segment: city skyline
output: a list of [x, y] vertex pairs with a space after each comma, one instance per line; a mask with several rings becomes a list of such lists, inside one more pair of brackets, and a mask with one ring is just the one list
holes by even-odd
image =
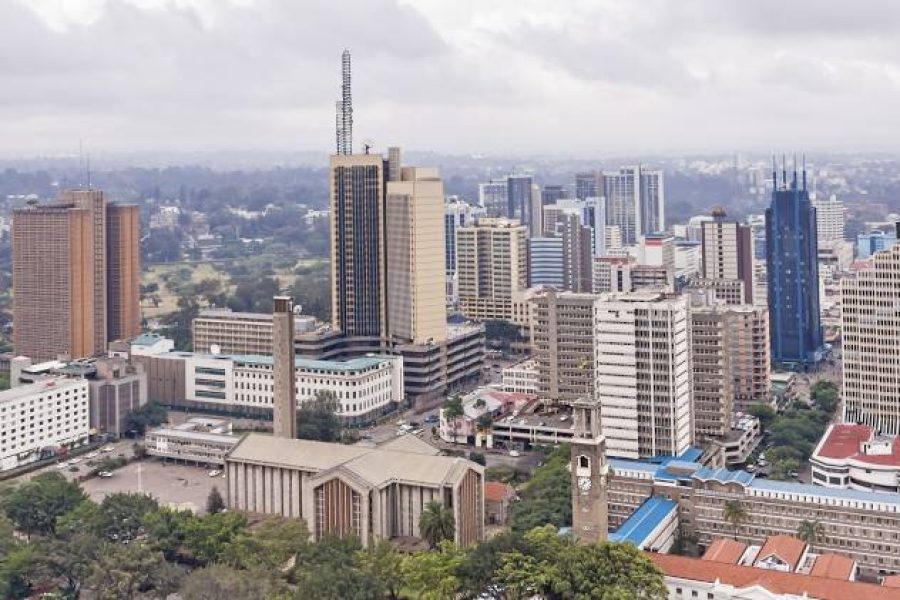
[[[801, 138], [809, 151], [895, 150], [899, 123], [889, 117], [900, 90], [894, 41], [896, 6], [872, 0], [845, 14], [818, 3], [742, 3], [726, 11], [715, 2], [655, 3], [647, 8], [614, 1], [592, 6], [528, 3], [520, 5], [466, 3], [462, 10], [437, 2], [408, 4], [344, 2], [338, 8], [315, 2], [304, 7], [301, 20], [288, 2], [266, 0], [234, 2], [131, 0], [75, 0], [64, 3], [42, 1], [6, 3], [0, 10], [0, 31], [17, 51], [17, 62], [0, 66], [11, 90], [0, 107], [0, 155], [73, 152], [80, 138], [93, 152], [168, 150], [272, 150], [327, 151], [333, 144], [334, 100], [338, 94], [335, 59], [346, 46], [354, 53], [358, 146], [364, 140], [446, 152], [606, 154], [745, 149], [762, 151], [795, 144]], [[573, 98], [579, 98], [577, 117], [573, 116]], [[653, 50], [639, 41], [653, 38]]]

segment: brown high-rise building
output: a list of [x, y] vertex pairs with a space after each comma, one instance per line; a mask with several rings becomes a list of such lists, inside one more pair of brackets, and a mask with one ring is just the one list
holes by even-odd
[[124, 205], [110, 204], [107, 209], [107, 337], [109, 341], [132, 338], [140, 334], [141, 328], [140, 297], [140, 279], [141, 275], [139, 241], [140, 221], [140, 213], [138, 205]]
[[[57, 203], [14, 210], [12, 232], [13, 247], [14, 343], [16, 352], [36, 360], [53, 359], [60, 355], [81, 358], [105, 353], [107, 340], [138, 335], [140, 328], [139, 285], [139, 228], [137, 207], [110, 205], [100, 190], [75, 190], [62, 192]], [[110, 306], [115, 316], [111, 319]]]
[[743, 282], [743, 297], [741, 301], [732, 303], [753, 304], [753, 257], [752, 234], [750, 227], [733, 220], [728, 220], [723, 209], [716, 209], [713, 213], [714, 220], [702, 223], [702, 274], [704, 279], [719, 281], [726, 280]]

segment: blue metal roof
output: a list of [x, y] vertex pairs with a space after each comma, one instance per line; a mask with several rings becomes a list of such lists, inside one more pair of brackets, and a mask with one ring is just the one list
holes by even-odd
[[677, 502], [660, 496], [652, 496], [645, 501], [615, 532], [609, 535], [609, 540], [615, 542], [630, 542], [639, 548], [645, 544], [648, 537], [659, 524], [673, 512], [677, 510]]
[[773, 492], [814, 495], [822, 497], [867, 502], [874, 502], [892, 504], [900, 506], [900, 494], [888, 492], [876, 492], [829, 488], [815, 485], [767, 479], [754, 479], [750, 486], [753, 489]]
[[688, 462], [697, 462], [701, 458], [702, 454], [702, 450], [695, 447], [691, 447], [677, 457], [680, 460]]
[[615, 458], [609, 458], [608, 461], [609, 466], [613, 469], [626, 470], [636, 470], [655, 473], [659, 469], [659, 465], [643, 461]]
[[729, 470], [724, 468], [714, 469], [703, 467], [693, 474], [694, 478], [704, 481], [716, 481], [720, 483], [737, 483], [746, 487], [754, 480], [754, 475], [746, 471], [740, 470]]

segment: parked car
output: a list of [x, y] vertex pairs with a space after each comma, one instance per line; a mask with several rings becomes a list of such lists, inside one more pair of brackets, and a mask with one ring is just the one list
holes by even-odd
[[209, 471], [208, 475], [210, 476], [208, 477], [216, 477], [222, 474], [222, 470], [215, 469], [210, 471]]
[[510, 450], [509, 452], [509, 456], [513, 457], [517, 457], [521, 456], [521, 453], [519, 451], [515, 450]]
[[113, 473], [109, 471], [100, 471], [99, 473], [98, 471], [98, 476], [104, 478], [109, 478], [113, 476]]

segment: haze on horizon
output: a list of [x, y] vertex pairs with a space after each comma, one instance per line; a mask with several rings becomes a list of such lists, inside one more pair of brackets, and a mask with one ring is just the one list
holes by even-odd
[[353, 52], [354, 143], [373, 138], [377, 147], [398, 144], [413, 149], [452, 153], [566, 154], [700, 152], [794, 148], [837, 151], [900, 151], [900, 4], [891, 0], [858, 0], [851, 4], [829, 0], [737, 0], [607, 0], [603, 1], [469, 0], [303, 0], [3, 0], [0, 4], [0, 82], [0, 155], [11, 156], [77, 152], [79, 139], [94, 152], [227, 150], [332, 151], [334, 143], [334, 104], [339, 92], [340, 53], [345, 46]]

